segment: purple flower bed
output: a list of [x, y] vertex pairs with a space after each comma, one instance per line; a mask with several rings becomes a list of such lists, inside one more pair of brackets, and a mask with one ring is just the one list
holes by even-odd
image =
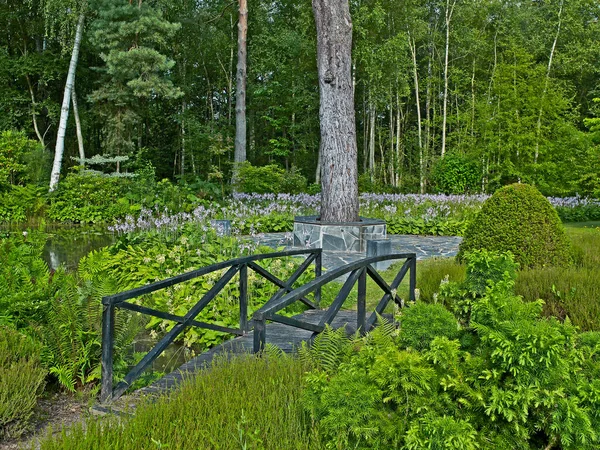
[[[168, 211], [142, 210], [138, 217], [128, 216], [108, 229], [118, 233], [157, 231], [174, 231], [187, 224], [198, 224], [201, 228], [208, 229], [211, 220], [220, 219], [231, 219], [233, 234], [251, 234], [261, 232], [290, 231], [295, 216], [318, 214], [320, 206], [320, 195], [298, 194], [240, 194], [235, 194], [223, 205], [215, 204], [211, 207], [199, 206], [190, 213], [172, 213]], [[385, 219], [393, 226], [397, 226], [396, 232], [427, 233], [428, 228], [434, 227], [436, 231], [431, 234], [450, 233], [457, 233], [476, 213], [489, 195], [395, 194], [375, 194], [365, 193], [360, 195], [360, 210], [362, 216]], [[600, 201], [578, 197], [558, 198], [552, 197], [548, 200], [556, 207], [563, 220], [597, 220], [596, 216], [600, 219]], [[456, 224], [446, 229], [439, 224]]]

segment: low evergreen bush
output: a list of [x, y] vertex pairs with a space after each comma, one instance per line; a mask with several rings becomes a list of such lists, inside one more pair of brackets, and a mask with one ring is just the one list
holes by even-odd
[[[312, 369], [307, 373], [304, 405], [317, 425], [326, 448], [392, 449], [465, 449], [524, 450], [559, 448], [566, 450], [597, 449], [600, 445], [600, 386], [598, 382], [600, 341], [599, 333], [581, 333], [567, 320], [561, 321], [541, 317], [542, 301], [524, 302], [513, 290], [516, 271], [510, 269], [511, 255], [486, 254], [471, 264], [473, 277], [488, 280], [484, 293], [473, 292], [463, 283], [454, 290], [458, 302], [469, 306], [470, 321], [460, 328], [460, 341], [441, 335], [435, 336], [421, 352], [406, 344], [410, 327], [404, 320], [399, 331], [391, 324], [383, 324], [364, 337], [345, 338], [336, 331], [327, 330], [316, 338], [312, 348], [303, 348], [301, 356]], [[500, 278], [474, 270], [485, 259], [494, 267], [507, 267]]]
[[500, 189], [483, 204], [482, 208], [466, 231], [457, 256], [459, 260], [463, 258], [466, 252], [476, 249], [494, 250], [503, 252], [510, 251], [515, 256], [515, 260], [523, 267], [568, 266], [573, 262], [572, 247], [556, 212], [546, 198], [534, 187], [524, 184], [513, 184]]
[[38, 397], [44, 389], [46, 372], [40, 365], [40, 346], [29, 338], [10, 328], [0, 326], [0, 439], [18, 437], [28, 430], [37, 402]]
[[421, 351], [429, 348], [431, 341], [437, 337], [444, 336], [450, 339], [454, 339], [458, 338], [458, 326], [456, 318], [440, 304], [431, 304], [419, 302], [403, 311], [401, 322], [402, 331], [401, 336], [401, 341], [402, 345]]

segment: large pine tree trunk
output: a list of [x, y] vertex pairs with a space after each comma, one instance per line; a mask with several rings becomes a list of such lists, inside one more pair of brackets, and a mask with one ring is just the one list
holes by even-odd
[[348, 0], [312, 0], [317, 32], [317, 59], [320, 94], [320, 118], [322, 173], [322, 195], [321, 220], [325, 222], [344, 222], [357, 221], [359, 212], [357, 173], [357, 152], [354, 105], [351, 68], [352, 25]]
[[50, 192], [55, 190], [59, 180], [63, 155], [65, 137], [71, 99], [71, 94], [75, 80], [75, 75], [85, 18], [84, 14], [80, 14], [77, 25], [75, 39], [64, 92], [56, 144], [53, 164], [49, 188]]
[[238, 42], [238, 54], [236, 84], [236, 131], [234, 157], [234, 171], [232, 179], [234, 185], [237, 177], [238, 165], [246, 160], [246, 137], [247, 133], [246, 126], [246, 93], [247, 71], [247, 37], [248, 17], [247, 0], [239, 0]]

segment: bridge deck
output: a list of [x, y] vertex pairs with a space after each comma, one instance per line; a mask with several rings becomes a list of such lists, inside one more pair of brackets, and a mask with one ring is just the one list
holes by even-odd
[[[253, 332], [247, 334], [225, 342], [197, 356], [170, 373], [148, 386], [139, 390], [139, 394], [154, 394], [163, 392], [171, 389], [181, 382], [185, 377], [209, 366], [216, 355], [225, 354], [231, 355], [236, 354], [251, 353], [253, 349]], [[268, 323], [266, 329], [266, 344], [272, 344], [278, 347], [286, 353], [290, 353], [300, 347], [302, 341], [308, 340], [313, 332], [278, 323]], [[336, 316], [332, 324], [332, 328], [339, 328], [347, 325], [348, 332], [353, 333], [356, 329], [357, 316], [355, 311], [342, 310]], [[322, 310], [309, 310], [296, 316], [298, 319], [317, 324], [326, 311]]]

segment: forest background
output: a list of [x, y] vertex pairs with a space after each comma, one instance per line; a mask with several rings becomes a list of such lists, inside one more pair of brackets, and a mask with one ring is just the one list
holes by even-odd
[[[508, 1], [504, 0], [444, 0], [422, 1], [363, 0], [350, 2], [354, 26], [353, 65], [361, 191], [430, 192], [490, 192], [515, 180], [535, 184], [546, 196], [599, 195], [600, 137], [597, 127], [600, 60], [600, 6], [593, 0]], [[104, 165], [102, 169], [133, 173], [152, 166], [158, 179], [201, 180], [223, 185], [230, 180], [234, 157], [236, 64], [238, 3], [219, 0], [198, 1], [126, 0], [4, 0], [0, 5], [0, 59], [0, 130], [19, 130], [44, 146], [27, 165], [11, 172], [10, 184], [49, 178], [65, 85], [78, 21], [84, 21], [74, 94], [81, 131], [80, 144], [87, 158], [96, 155], [130, 157]], [[276, 164], [318, 183], [319, 137], [315, 26], [310, 1], [275, 0], [248, 1], [247, 158], [254, 165]], [[66, 132], [62, 177], [68, 167], [81, 164], [73, 108]]]

